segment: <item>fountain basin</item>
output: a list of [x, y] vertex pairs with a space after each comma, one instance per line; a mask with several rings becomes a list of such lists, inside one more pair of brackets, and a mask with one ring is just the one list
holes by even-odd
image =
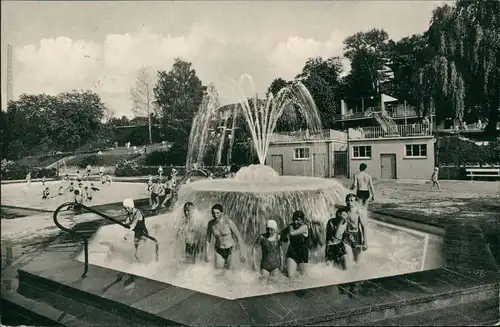
[[[122, 240], [124, 231], [120, 226], [112, 225], [101, 227], [89, 244], [90, 264], [143, 277], [199, 292], [227, 299], [236, 299], [339, 284], [440, 268], [444, 264], [442, 235], [436, 235], [385, 222], [369, 219], [368, 224], [370, 232], [370, 248], [362, 254], [360, 263], [352, 266], [352, 255], [348, 250], [348, 257], [352, 267], [349, 271], [342, 271], [337, 267], [327, 267], [324, 263], [324, 248], [310, 254], [309, 276], [300, 278], [293, 282], [282, 276], [271, 282], [260, 280], [258, 272], [253, 272], [248, 263], [222, 275], [214, 270], [211, 263], [200, 262], [194, 265], [185, 265], [179, 263], [184, 247], [181, 240], [174, 242], [164, 237], [174, 226], [172, 214], [148, 218], [148, 226], [165, 226], [161, 228], [152, 228], [152, 235], [160, 241], [160, 262], [152, 263], [154, 245], [145, 243], [139, 255], [148, 261], [140, 265], [133, 260], [133, 245]], [[83, 262], [83, 253], [76, 259]], [[110, 251], [110, 244], [114, 244], [114, 249]], [[257, 262], [261, 259], [258, 253]], [[212, 252], [209, 258], [214, 258]]]

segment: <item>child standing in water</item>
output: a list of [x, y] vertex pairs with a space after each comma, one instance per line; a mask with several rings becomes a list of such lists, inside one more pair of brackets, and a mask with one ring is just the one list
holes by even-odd
[[209, 250], [212, 237], [213, 235], [215, 239], [215, 269], [229, 269], [233, 268], [233, 248], [235, 244], [235, 237], [240, 248], [240, 260], [243, 262], [247, 261], [244, 255], [245, 249], [245, 243], [235, 223], [231, 219], [224, 217], [222, 205], [216, 203], [211, 209], [213, 219], [208, 222], [206, 238], [205, 259], [208, 263], [209, 259]]
[[134, 233], [134, 244], [135, 250], [134, 255], [137, 261], [139, 261], [138, 253], [138, 249], [140, 241], [149, 236], [149, 233], [145, 223], [144, 215], [140, 209], [135, 208], [134, 201], [131, 199], [125, 199], [123, 202], [123, 206], [127, 213], [127, 217], [124, 223], [129, 226], [129, 230], [124, 238], [127, 241], [130, 234]]
[[179, 237], [184, 236], [185, 240], [185, 259], [184, 257], [186, 263], [195, 264], [197, 255], [201, 252], [202, 248], [202, 242], [203, 232], [205, 232], [204, 227], [196, 219], [193, 215], [195, 208], [193, 202], [186, 202], [183, 209], [184, 213], [184, 216], [181, 220], [181, 225], [177, 235]]
[[346, 200], [348, 215], [346, 230], [346, 244], [350, 246], [352, 250], [353, 254], [353, 258], [355, 262], [358, 262], [361, 252], [368, 250], [367, 239], [367, 228], [364, 215], [365, 215], [360, 206], [357, 202], [356, 196], [351, 193], [346, 196]]
[[289, 242], [286, 256], [287, 258], [287, 274], [289, 278], [295, 278], [298, 266], [301, 274], [305, 274], [307, 265], [309, 260], [309, 249], [308, 245], [309, 229], [306, 223], [304, 212], [298, 210], [293, 213], [292, 222], [287, 229]]
[[257, 263], [255, 260], [255, 253], [256, 247], [260, 245], [262, 253], [262, 256], [260, 266], [260, 272], [263, 277], [267, 277], [268, 275], [275, 276], [283, 269], [283, 259], [280, 236], [278, 233], [278, 226], [275, 220], [268, 220], [266, 227], [266, 233], [262, 234], [258, 236], [252, 249], [253, 269], [257, 270]]
[[431, 191], [435, 189], [434, 188], [436, 185], [439, 192], [440, 190], [440, 184], [438, 180], [439, 168], [437, 167], [435, 167], [432, 174], [431, 179], [432, 184], [431, 187]]
[[347, 270], [347, 263], [346, 256], [347, 254], [344, 242], [344, 236], [347, 226], [347, 220], [349, 214], [347, 208], [340, 208], [336, 213], [335, 217], [330, 219], [327, 223], [326, 230], [326, 242], [327, 242], [325, 250], [325, 261], [329, 264], [335, 263], [340, 264], [343, 270]]

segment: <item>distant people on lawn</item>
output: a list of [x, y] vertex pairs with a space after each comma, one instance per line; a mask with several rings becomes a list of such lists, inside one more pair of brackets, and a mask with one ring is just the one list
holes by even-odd
[[28, 172], [26, 176], [26, 181], [27, 187], [30, 187], [31, 183], [31, 172]]
[[90, 164], [88, 164], [86, 168], [87, 176], [87, 178], [90, 178], [91, 172], [91, 168], [92, 168]]
[[48, 199], [50, 195], [50, 189], [51, 188], [47, 187], [43, 190], [42, 195], [42, 199]]
[[375, 193], [372, 178], [366, 171], [367, 167], [366, 163], [361, 163], [359, 167], [359, 172], [353, 176], [353, 182], [351, 186], [351, 190], [356, 189], [356, 197], [359, 198], [362, 204], [366, 206], [371, 197], [372, 202], [375, 200]]
[[159, 166], [158, 167], [158, 173], [160, 180], [162, 179], [163, 171], [163, 169], [161, 165]]
[[106, 183], [109, 185], [107, 186], [111, 186], [112, 182], [112, 179], [110, 174], [108, 172], [105, 177], [105, 183]]
[[438, 180], [439, 170], [439, 168], [437, 167], [435, 167], [432, 174], [431, 179], [431, 183], [432, 183], [431, 187], [431, 191], [434, 190], [434, 187], [437, 187], [438, 191], [440, 191], [440, 184]]
[[104, 184], [103, 178], [104, 178], [105, 169], [102, 165], [99, 169], [99, 173], [100, 179], [102, 184]]

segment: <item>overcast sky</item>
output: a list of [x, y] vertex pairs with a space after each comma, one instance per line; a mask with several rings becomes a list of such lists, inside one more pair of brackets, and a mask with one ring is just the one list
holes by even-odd
[[132, 115], [128, 89], [133, 85], [137, 70], [144, 65], [157, 69], [170, 69], [175, 56], [190, 61], [204, 84], [215, 82], [221, 94], [221, 102], [226, 103], [235, 100], [235, 95], [222, 85], [247, 73], [253, 77], [257, 93], [263, 93], [275, 77], [290, 79], [300, 72], [307, 58], [314, 56], [328, 57], [342, 54], [342, 39], [359, 31], [366, 31], [372, 28], [384, 28], [394, 40], [425, 31], [430, 21], [432, 10], [445, 1], [318, 1], [237, 1], [147, 2], [96, 2], [2, 1], [1, 21], [2, 109], [6, 98], [6, 44], [12, 44], [14, 51], [13, 70], [15, 99], [22, 93], [56, 93], [78, 89], [90, 89], [100, 94], [104, 102], [119, 115]]

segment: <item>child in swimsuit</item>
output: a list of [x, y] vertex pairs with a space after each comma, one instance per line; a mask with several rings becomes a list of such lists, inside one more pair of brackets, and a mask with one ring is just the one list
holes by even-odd
[[357, 203], [357, 197], [351, 193], [346, 196], [346, 200], [348, 212], [348, 216], [346, 230], [346, 234], [345, 243], [351, 247], [353, 254], [353, 258], [355, 262], [358, 262], [359, 257], [362, 251], [366, 251], [368, 248], [366, 237], [366, 224], [364, 220], [364, 216], [361, 209]]
[[94, 191], [100, 191], [100, 189], [96, 187], [95, 187], [94, 183], [91, 183], [90, 186], [91, 190]]
[[49, 187], [47, 187], [43, 190], [42, 195], [42, 199], [48, 199], [50, 195], [50, 191]]
[[288, 234], [289, 244], [286, 256], [287, 258], [287, 273], [289, 278], [294, 278], [297, 270], [297, 265], [302, 275], [306, 270], [306, 266], [309, 260], [309, 250], [308, 243], [309, 229], [306, 223], [304, 213], [299, 210], [294, 212], [292, 219], [293, 221], [287, 229]]
[[[205, 254], [205, 260], [209, 262], [208, 251], [210, 247], [212, 235], [215, 239], [215, 269], [228, 269], [232, 268], [232, 258], [234, 242], [233, 235], [237, 240], [240, 248], [240, 252], [244, 254], [245, 248], [245, 244], [241, 235], [239, 232], [237, 227], [232, 220], [223, 216], [223, 208], [221, 204], [216, 204], [211, 208], [213, 219], [208, 222], [207, 230]], [[243, 263], [247, 259], [242, 255], [240, 259]]]
[[127, 213], [127, 217], [124, 223], [129, 226], [129, 230], [123, 239], [127, 240], [129, 235], [134, 232], [134, 243], [135, 251], [134, 255], [137, 261], [139, 261], [138, 253], [138, 249], [140, 241], [149, 235], [148, 231], [145, 224], [145, 220], [142, 211], [136, 208], [132, 199], [127, 199], [123, 201], [123, 206]]
[[92, 189], [88, 189], [90, 188], [87, 186], [85, 186], [84, 190], [85, 196], [87, 201], [91, 201], [92, 199]]
[[346, 229], [347, 225], [346, 221], [348, 218], [348, 210], [345, 208], [340, 208], [336, 213], [335, 217], [330, 219], [327, 223], [326, 230], [326, 240], [327, 244], [325, 250], [325, 261], [328, 263], [336, 263], [341, 265], [342, 269], [347, 270], [347, 265], [346, 256], [347, 254], [344, 242], [344, 236]]
[[266, 228], [266, 233], [260, 234], [257, 238], [252, 250], [253, 266], [254, 270], [258, 269], [255, 260], [255, 248], [260, 245], [262, 253], [262, 256], [260, 266], [260, 272], [262, 276], [270, 275], [275, 277], [283, 267], [282, 253], [280, 236], [278, 233], [278, 226], [275, 220], [268, 220]]
[[188, 263], [194, 264], [198, 255], [201, 250], [201, 245], [202, 235], [205, 227], [200, 225], [193, 216], [194, 206], [193, 202], [186, 202], [183, 209], [184, 213], [184, 217], [181, 221], [181, 226], [178, 232], [178, 239], [181, 235], [184, 236], [185, 248], [185, 262]]

